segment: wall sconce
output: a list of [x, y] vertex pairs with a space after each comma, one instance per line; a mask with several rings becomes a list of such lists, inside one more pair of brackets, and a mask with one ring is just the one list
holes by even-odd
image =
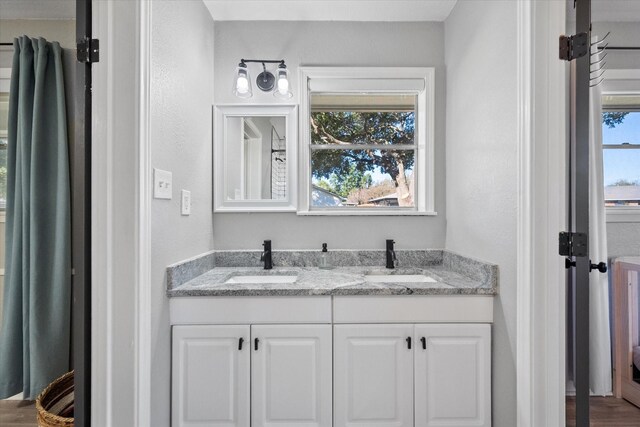
[[[253, 95], [250, 74], [246, 63], [262, 63], [263, 71], [256, 77], [256, 86], [261, 90], [265, 92], [273, 91], [275, 97], [281, 99], [290, 99], [293, 95], [289, 89], [288, 72], [284, 60], [250, 60], [242, 59], [236, 69], [233, 89], [233, 93], [240, 98], [249, 98]], [[279, 64], [275, 75], [266, 69], [266, 64], [276, 63]]]

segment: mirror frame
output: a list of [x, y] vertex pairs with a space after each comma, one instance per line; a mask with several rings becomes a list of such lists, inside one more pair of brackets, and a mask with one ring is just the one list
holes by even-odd
[[[244, 105], [235, 104], [231, 105], [214, 105], [213, 176], [213, 190], [214, 212], [295, 212], [297, 208], [297, 189], [296, 185], [298, 156], [297, 155], [298, 137], [297, 126], [298, 122], [297, 111], [297, 106], [293, 104], [261, 105]], [[225, 200], [226, 161], [226, 151], [227, 119], [234, 117], [275, 117], [285, 117], [287, 161], [287, 198], [280, 200]]]

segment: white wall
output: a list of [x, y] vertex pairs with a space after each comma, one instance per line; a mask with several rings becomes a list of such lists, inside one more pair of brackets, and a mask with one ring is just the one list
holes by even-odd
[[[173, 200], [152, 200], [152, 320], [151, 425], [155, 427], [169, 426], [170, 414], [170, 335], [165, 273], [167, 265], [213, 249], [212, 220], [212, 148], [213, 58], [214, 23], [201, 0], [152, 2], [151, 138], [152, 142], [151, 166], [173, 172]], [[191, 190], [192, 212], [190, 216], [180, 216], [180, 189]]]
[[447, 173], [446, 198], [447, 209], [446, 248], [458, 252], [498, 264], [500, 271], [500, 289], [495, 301], [493, 335], [493, 427], [514, 427], [516, 423], [516, 252], [517, 195], [516, 58], [516, 2], [498, 1], [459, 1], [445, 23], [445, 44], [447, 75], [447, 141], [446, 145]]
[[[444, 246], [445, 228], [445, 98], [444, 23], [328, 22], [241, 22], [227, 21], [215, 23], [215, 66], [214, 71], [216, 103], [277, 103], [272, 94], [261, 93], [254, 85], [254, 97], [248, 101], [237, 98], [231, 93], [233, 72], [240, 59], [264, 58], [285, 59], [290, 71], [291, 85], [294, 93], [293, 104], [298, 102], [297, 70], [299, 65], [316, 66], [434, 66], [436, 71], [436, 199], [437, 217], [305, 217], [290, 213], [214, 214], [215, 249], [259, 249], [263, 239], [272, 238], [275, 249], [320, 249], [322, 242], [327, 242], [330, 248], [383, 248], [385, 238], [395, 238], [398, 248], [440, 248]], [[259, 69], [254, 63], [250, 70], [254, 79]]]

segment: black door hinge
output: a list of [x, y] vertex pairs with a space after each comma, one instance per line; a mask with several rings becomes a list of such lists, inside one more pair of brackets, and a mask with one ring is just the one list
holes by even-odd
[[584, 233], [561, 232], [559, 235], [559, 253], [561, 256], [572, 257], [584, 257], [588, 255], [588, 235]]
[[587, 55], [589, 48], [588, 34], [583, 32], [572, 36], [561, 35], [559, 39], [559, 58], [567, 61], [571, 61], [577, 58]]
[[99, 62], [99, 39], [94, 39], [84, 38], [77, 43], [77, 60], [82, 63], [95, 63]]

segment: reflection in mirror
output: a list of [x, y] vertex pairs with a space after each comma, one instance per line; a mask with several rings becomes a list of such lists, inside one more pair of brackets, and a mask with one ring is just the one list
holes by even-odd
[[286, 116], [228, 116], [226, 120], [226, 130], [225, 147], [226, 183], [225, 196], [226, 200], [285, 200], [287, 196]]
[[417, 95], [413, 93], [311, 93], [310, 103], [311, 201], [311, 208], [376, 208], [380, 209], [399, 208], [415, 208], [415, 190], [414, 169], [416, 161], [416, 111]]

